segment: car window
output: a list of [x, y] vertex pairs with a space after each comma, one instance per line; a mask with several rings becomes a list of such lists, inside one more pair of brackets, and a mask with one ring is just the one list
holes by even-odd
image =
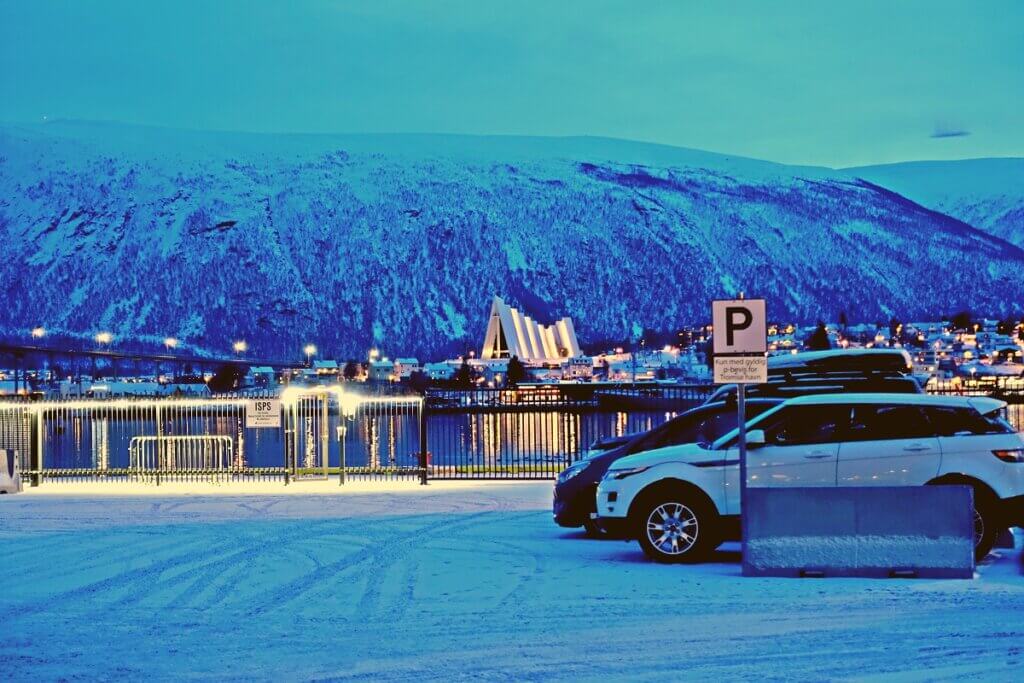
[[853, 414], [847, 441], [866, 441], [933, 437], [936, 432], [920, 407], [907, 405], [855, 405], [853, 409]]
[[794, 406], [784, 409], [767, 425], [763, 427], [767, 444], [783, 446], [834, 443], [842, 440], [850, 417], [850, 407], [841, 405], [811, 405], [807, 406]]
[[1013, 433], [1013, 428], [998, 412], [982, 415], [972, 408], [934, 407], [929, 407], [924, 409], [939, 436], [999, 434]]
[[[706, 411], [695, 415], [678, 418], [654, 430], [631, 449], [631, 453], [702, 441], [712, 441], [723, 433], [735, 427], [736, 423], [735, 411], [724, 409], [716, 411]], [[711, 438], [706, 438], [710, 434], [716, 434]]]

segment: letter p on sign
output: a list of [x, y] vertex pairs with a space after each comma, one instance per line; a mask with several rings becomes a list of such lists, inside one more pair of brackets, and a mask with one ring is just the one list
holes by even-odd
[[712, 302], [713, 323], [713, 351], [715, 355], [730, 354], [762, 354], [767, 352], [767, 331], [765, 299], [751, 299], [749, 300], [717, 300]]

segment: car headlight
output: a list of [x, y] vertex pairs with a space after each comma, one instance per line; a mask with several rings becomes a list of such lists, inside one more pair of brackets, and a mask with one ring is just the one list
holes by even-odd
[[590, 465], [590, 461], [582, 461], [574, 464], [562, 471], [558, 476], [558, 482], [563, 483], [576, 476], [582, 472]]
[[623, 469], [610, 469], [604, 478], [619, 480], [638, 474], [650, 469], [650, 466], [642, 466], [644, 467], [639, 467]]

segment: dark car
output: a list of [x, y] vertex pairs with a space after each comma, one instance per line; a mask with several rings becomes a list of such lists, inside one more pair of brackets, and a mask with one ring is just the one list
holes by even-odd
[[[611, 465], [617, 460], [632, 454], [672, 445], [701, 442], [712, 442], [736, 427], [737, 415], [736, 401], [723, 401], [694, 408], [646, 432], [636, 435], [626, 443], [598, 453], [571, 465], [559, 475], [554, 490], [553, 515], [556, 523], [565, 527], [584, 527], [590, 535], [602, 535], [591, 519], [591, 513], [596, 512], [596, 490], [598, 484]], [[781, 403], [781, 399], [753, 398], [746, 402], [747, 418], [752, 418]]]
[[[874, 349], [838, 349], [771, 356], [767, 361], [767, 383], [746, 386], [746, 396], [754, 397], [790, 398], [812, 394], [853, 393], [884, 393], [925, 394], [922, 382], [913, 376], [913, 364], [910, 356], [904, 349], [878, 348]], [[705, 403], [712, 403], [724, 400], [736, 400], [737, 385], [722, 385], [710, 395]]]
[[643, 431], [633, 432], [619, 436], [611, 436], [598, 439], [593, 442], [588, 449], [585, 457], [591, 457], [598, 454], [626, 444], [647, 431]]
[[[905, 394], [924, 394], [925, 390], [916, 378], [908, 376], [878, 377], [805, 376], [791, 379], [770, 379], [769, 383], [746, 386], [746, 397], [766, 397], [786, 399], [798, 396], [843, 393], [882, 393]], [[737, 385], [732, 384], [721, 386], [709, 396], [706, 403], [715, 403], [725, 400], [736, 400]]]
[[901, 375], [908, 376], [913, 373], [913, 363], [910, 354], [903, 348], [879, 348], [861, 349], [836, 349], [776, 355], [768, 358], [768, 377], [779, 376], [826, 375], [895, 376]]

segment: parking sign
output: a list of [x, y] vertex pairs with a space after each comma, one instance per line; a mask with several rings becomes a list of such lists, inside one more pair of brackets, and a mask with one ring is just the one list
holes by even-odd
[[721, 384], [735, 384], [762, 383], [767, 382], [767, 333], [765, 299], [713, 300], [712, 307], [714, 370], [714, 382]]
[[713, 348], [714, 355], [745, 354], [763, 354], [767, 352], [767, 330], [765, 299], [737, 299], [735, 300], [716, 300], [712, 302]]

